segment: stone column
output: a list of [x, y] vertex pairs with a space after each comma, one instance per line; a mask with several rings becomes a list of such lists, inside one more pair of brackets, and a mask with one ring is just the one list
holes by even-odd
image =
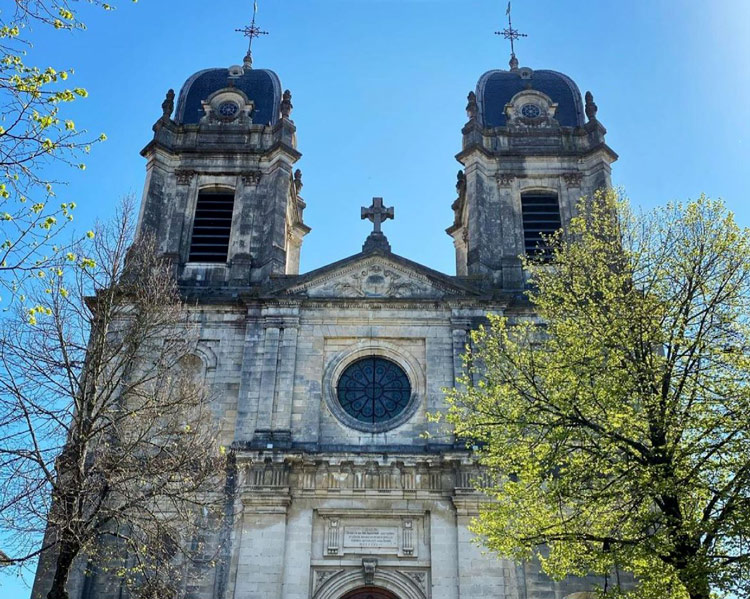
[[576, 216], [576, 208], [579, 200], [584, 194], [582, 191], [582, 185], [583, 175], [578, 172], [570, 172], [564, 174], [562, 177], [560, 200], [561, 221], [564, 229], [567, 227], [572, 217]]
[[294, 307], [288, 310], [293, 313], [285, 316], [282, 321], [282, 334], [279, 340], [278, 363], [272, 419], [272, 428], [275, 437], [279, 432], [283, 432], [283, 436], [290, 436], [295, 374], [299, 320], [298, 313], [298, 308]]
[[456, 252], [456, 276], [468, 276], [467, 263], [468, 230], [465, 226], [456, 231], [453, 236], [455, 252]]
[[286, 271], [287, 275], [299, 275], [299, 270], [301, 247], [304, 233], [294, 230], [290, 230], [287, 234], [287, 239], [286, 260], [287, 258]]
[[458, 568], [459, 599], [486, 599], [490, 597], [512, 597], [509, 583], [513, 577], [511, 570], [513, 566], [512, 562], [500, 559], [474, 542], [474, 535], [468, 528], [472, 519], [479, 514], [479, 503], [478, 499], [453, 498], [456, 507]]
[[276, 395], [277, 370], [279, 358], [279, 347], [283, 332], [279, 319], [265, 317], [264, 332], [263, 353], [261, 363], [257, 424], [255, 433], [256, 437], [266, 435], [270, 438], [270, 432], [272, 428], [274, 402]]
[[460, 311], [454, 309], [451, 318], [452, 339], [453, 353], [453, 385], [456, 387], [460, 386], [458, 380], [463, 372], [463, 356], [466, 350], [466, 346], [469, 339], [468, 334], [471, 324], [470, 318], [460, 314]]
[[175, 172], [174, 179], [174, 202], [173, 213], [170, 224], [168, 238], [164, 248], [165, 252], [174, 254], [177, 258], [176, 263], [183, 263], [187, 261], [189, 253], [189, 247], [195, 211], [195, 204], [197, 197], [197, 178], [191, 170], [183, 170]]
[[449, 502], [440, 502], [430, 513], [430, 543], [431, 563], [432, 597], [443, 599], [459, 599], [458, 546], [455, 511]]
[[241, 528], [238, 543], [238, 561], [234, 592], [231, 596], [237, 599], [281, 599], [286, 548], [287, 511], [291, 500], [288, 496], [282, 495], [262, 496], [249, 494], [242, 497], [243, 512], [240, 524]]
[[[287, 232], [286, 221], [287, 206], [290, 199], [290, 190], [291, 166], [278, 161], [270, 172], [265, 173], [259, 189], [263, 194], [262, 199], [263, 204], [259, 222], [254, 225], [260, 234], [261, 244], [255, 257], [253, 277], [260, 277], [252, 280], [264, 280], [272, 274], [285, 274], [287, 265], [286, 250], [286, 236]], [[261, 269], [255, 273], [255, 268]]]
[[[427, 334], [425, 347], [426, 369], [425, 405], [428, 413], [437, 413], [445, 410], [446, 404], [443, 389], [454, 385], [454, 375], [453, 371], [454, 357], [454, 349], [447, 322], [445, 326], [431, 327]], [[451, 441], [445, 439], [447, 425], [444, 421], [434, 422], [428, 420], [426, 424], [428, 434], [435, 443], [441, 444]], [[428, 440], [428, 444], [432, 442]]]
[[312, 544], [312, 532], [313, 510], [306, 507], [297, 507], [291, 506], [286, 531], [286, 554], [282, 592], [283, 599], [308, 599], [310, 567]]
[[237, 421], [235, 432], [235, 441], [247, 441], [251, 440], [257, 425], [260, 395], [260, 387], [264, 330], [262, 326], [261, 309], [257, 306], [249, 306], [246, 320], [246, 328], [243, 346], [241, 369], [241, 382], [238, 396]]
[[500, 219], [500, 236], [498, 240], [501, 255], [500, 264], [502, 271], [502, 287], [507, 288], [519, 288], [523, 286], [523, 274], [518, 256], [525, 253], [521, 195], [519, 183], [515, 176], [507, 174], [497, 174], [496, 179], [501, 214]]

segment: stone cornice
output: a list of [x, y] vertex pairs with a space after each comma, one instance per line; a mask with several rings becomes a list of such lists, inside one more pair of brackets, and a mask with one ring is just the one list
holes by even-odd
[[448, 453], [436, 456], [343, 454], [324, 458], [315, 455], [276, 453], [270, 459], [265, 452], [240, 452], [236, 453], [240, 493], [244, 505], [259, 504], [285, 505], [289, 496], [316, 496], [327, 495], [341, 497], [383, 496], [432, 499], [436, 496], [453, 497], [456, 502], [482, 503], [487, 498], [474, 488], [475, 484], [488, 485], [489, 481], [487, 474], [468, 453]]

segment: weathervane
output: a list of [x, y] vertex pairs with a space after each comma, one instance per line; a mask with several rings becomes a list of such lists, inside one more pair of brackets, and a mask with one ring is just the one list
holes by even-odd
[[241, 33], [249, 38], [248, 50], [243, 63], [246, 68], [252, 68], [252, 45], [253, 39], [262, 35], [268, 35], [268, 32], [260, 29], [256, 24], [256, 19], [258, 8], [257, 0], [254, 0], [252, 21], [250, 25], [236, 31]]
[[509, 64], [510, 64], [511, 70], [518, 69], [518, 61], [515, 54], [514, 45], [514, 41], [519, 39], [522, 37], [527, 37], [527, 34], [521, 33], [512, 27], [511, 12], [511, 2], [509, 1], [507, 6], [506, 13], [508, 20], [508, 28], [495, 32], [496, 35], [501, 35], [506, 39], [510, 40], [511, 50], [511, 56]]

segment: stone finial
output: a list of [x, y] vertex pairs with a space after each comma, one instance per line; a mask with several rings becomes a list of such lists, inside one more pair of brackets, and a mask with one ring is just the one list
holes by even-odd
[[585, 113], [589, 121], [597, 121], [596, 115], [597, 115], [598, 108], [594, 100], [593, 94], [589, 90], [585, 94]]
[[294, 174], [294, 183], [297, 194], [299, 194], [301, 191], [303, 187], [302, 176], [302, 171], [299, 169], [297, 169]]
[[174, 110], [174, 103], [175, 93], [173, 89], [169, 89], [162, 104], [162, 112], [163, 110], [162, 119], [165, 120], [170, 120], [172, 114]]
[[475, 92], [471, 91], [467, 97], [467, 104], [466, 109], [467, 115], [471, 121], [475, 121], [478, 113], [478, 107], [477, 100]]
[[281, 100], [280, 110], [282, 118], [289, 119], [292, 111], [293, 107], [291, 100], [292, 96], [291, 92], [288, 89], [283, 92], [282, 102]]
[[519, 62], [515, 54], [513, 53], [512, 53], [509, 61], [510, 71], [514, 71], [518, 70], [519, 66]]

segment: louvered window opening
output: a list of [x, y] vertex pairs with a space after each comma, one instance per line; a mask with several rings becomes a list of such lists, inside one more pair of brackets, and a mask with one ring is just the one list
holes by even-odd
[[189, 261], [196, 262], [222, 263], [227, 261], [234, 202], [234, 193], [211, 193], [201, 192], [198, 198], [195, 215], [189, 255]]
[[548, 259], [551, 255], [551, 249], [544, 237], [554, 234], [561, 226], [560, 212], [558, 199], [555, 194], [541, 194], [530, 193], [522, 195], [522, 211], [524, 234], [525, 251], [527, 255], [542, 255]]

